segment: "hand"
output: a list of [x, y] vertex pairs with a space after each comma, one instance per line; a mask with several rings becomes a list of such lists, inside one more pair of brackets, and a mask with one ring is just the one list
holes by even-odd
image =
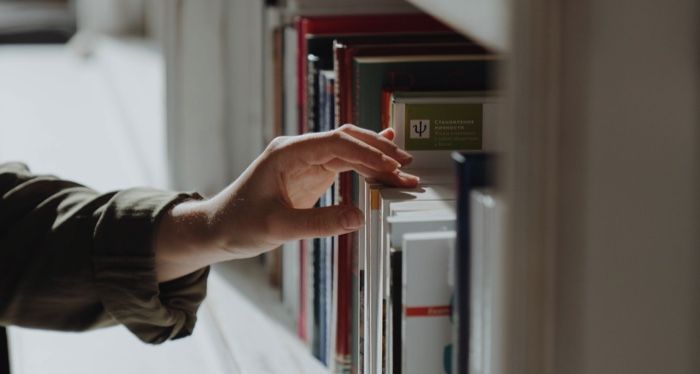
[[213, 263], [226, 260], [255, 256], [275, 248], [287, 241], [348, 233], [356, 230], [363, 225], [363, 217], [358, 209], [349, 205], [313, 208], [314, 204], [330, 186], [339, 172], [354, 170], [364, 176], [374, 178], [391, 185], [403, 187], [415, 187], [419, 181], [416, 177], [399, 171], [400, 167], [411, 162], [411, 156], [391, 142], [394, 135], [393, 130], [386, 130], [379, 134], [350, 125], [346, 125], [329, 132], [277, 138], [267, 148], [232, 184], [209, 200], [183, 203], [177, 206], [162, 220], [156, 242], [156, 259], [159, 264], [159, 280], [172, 279]]

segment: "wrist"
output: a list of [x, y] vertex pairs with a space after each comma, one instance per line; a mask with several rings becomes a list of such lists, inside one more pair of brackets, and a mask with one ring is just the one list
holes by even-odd
[[155, 258], [157, 275], [160, 282], [175, 279], [222, 260], [216, 258], [215, 239], [212, 234], [211, 215], [206, 200], [187, 200], [177, 204], [163, 214], [155, 230]]

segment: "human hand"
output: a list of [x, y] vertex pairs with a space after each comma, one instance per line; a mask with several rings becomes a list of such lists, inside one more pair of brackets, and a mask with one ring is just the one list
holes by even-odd
[[363, 223], [361, 212], [351, 205], [313, 208], [314, 204], [333, 182], [337, 173], [353, 170], [391, 185], [403, 187], [415, 187], [419, 178], [399, 171], [400, 167], [411, 162], [411, 156], [392, 142], [394, 134], [392, 130], [386, 130], [379, 134], [350, 125], [328, 132], [276, 138], [267, 148], [233, 183], [215, 196], [205, 201], [183, 203], [175, 207], [161, 226], [185, 228], [173, 236], [181, 238], [174, 242], [164, 235], [158, 247], [176, 246], [180, 243], [193, 243], [188, 250], [180, 251], [177, 262], [170, 256], [169, 264], [184, 262], [198, 265], [192, 271], [212, 263], [237, 258], [251, 257], [275, 248], [287, 241], [314, 237], [344, 234], [357, 230]]

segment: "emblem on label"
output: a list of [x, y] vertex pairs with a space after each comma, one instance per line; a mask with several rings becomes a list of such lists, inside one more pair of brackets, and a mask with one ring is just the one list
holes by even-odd
[[410, 122], [410, 139], [430, 139], [430, 120], [426, 119], [411, 119]]

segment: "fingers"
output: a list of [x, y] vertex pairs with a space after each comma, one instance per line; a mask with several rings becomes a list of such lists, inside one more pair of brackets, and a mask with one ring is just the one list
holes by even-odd
[[271, 218], [270, 227], [274, 229], [276, 235], [281, 240], [285, 241], [316, 237], [340, 235], [355, 231], [364, 224], [364, 220], [360, 211], [356, 207], [344, 205], [319, 208], [305, 209], [283, 209], [279, 211]]
[[382, 130], [379, 134], [390, 140], [394, 140], [395, 136], [395, 132], [392, 128], [389, 128]]
[[366, 167], [362, 165], [354, 164], [338, 159], [334, 159], [322, 166], [328, 170], [338, 173], [353, 170], [365, 177], [375, 179], [386, 184], [401, 187], [411, 188], [417, 186], [420, 178], [396, 169], [394, 171], [388, 172], [377, 171]]
[[387, 155], [400, 162], [402, 165], [406, 165], [412, 161], [412, 156], [405, 151], [399, 148], [396, 144], [391, 141], [394, 136], [393, 130], [387, 129], [378, 134], [378, 133], [352, 125], [347, 124], [337, 129], [340, 131], [348, 134], [378, 149]]
[[322, 165], [334, 159], [340, 159], [353, 164], [358, 164], [377, 171], [392, 171], [400, 167], [400, 163], [373, 146], [343, 132], [337, 131], [333, 131], [311, 137], [297, 145], [299, 153], [309, 164]]

